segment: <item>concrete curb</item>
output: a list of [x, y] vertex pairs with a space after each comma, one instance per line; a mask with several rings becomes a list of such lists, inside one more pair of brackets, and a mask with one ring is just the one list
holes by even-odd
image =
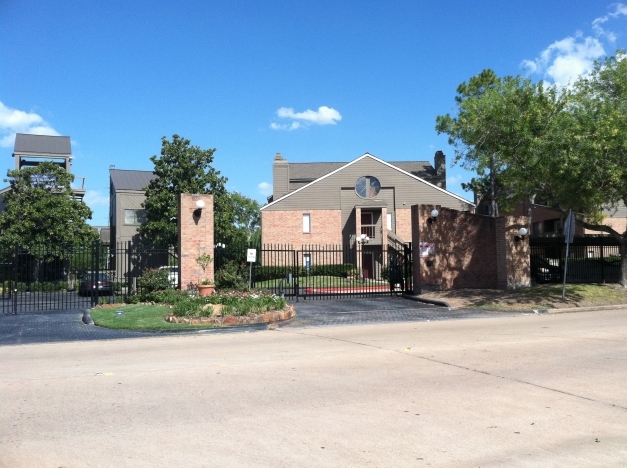
[[[609, 305], [603, 306], [581, 307], [554, 309], [535, 309], [527, 311], [521, 310], [516, 312], [529, 312], [541, 314], [559, 314], [566, 313], [585, 312], [607, 310], [619, 310], [623, 309], [627, 310], [627, 304], [623, 305]], [[445, 307], [452, 309], [460, 309], [451, 306], [448, 302], [424, 298], [417, 296], [403, 295], [402, 297], [409, 300]], [[494, 310], [505, 312], [514, 312], [511, 310], [496, 309]], [[461, 309], [467, 309], [469, 308], [463, 307]]]
[[437, 300], [424, 298], [418, 296], [404, 295], [402, 297], [409, 300], [435, 305], [443, 307], [452, 308], [450, 304], [444, 301]]
[[90, 314], [90, 310], [88, 309], [86, 309], [83, 313], [82, 321], [87, 325], [94, 325], [93, 319], [92, 318]]
[[557, 309], [550, 309], [546, 310], [546, 313], [553, 314], [567, 313], [582, 312], [599, 311], [604, 310], [619, 310], [623, 309], [627, 311], [627, 304], [623, 305], [610, 305], [604, 306], [582, 307], [569, 308]]

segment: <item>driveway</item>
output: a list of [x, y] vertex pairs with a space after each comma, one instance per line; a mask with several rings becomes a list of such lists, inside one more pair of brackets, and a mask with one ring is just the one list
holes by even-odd
[[[282, 328], [303, 328], [399, 322], [432, 321], [499, 316], [521, 315], [521, 312], [502, 312], [467, 309], [450, 309], [401, 298], [381, 297], [377, 298], [356, 298], [336, 300], [317, 300], [301, 301], [294, 303], [298, 316], [291, 320], [278, 325]], [[263, 324], [241, 327], [228, 327], [217, 329], [166, 331], [136, 331], [114, 330], [84, 324], [82, 320], [85, 309], [64, 310], [32, 312], [15, 315], [0, 315], [0, 345], [16, 345], [34, 343], [63, 342], [99, 340], [112, 340], [132, 338], [162, 336], [174, 333], [189, 334], [224, 333], [248, 332], [266, 329], [267, 325]]]

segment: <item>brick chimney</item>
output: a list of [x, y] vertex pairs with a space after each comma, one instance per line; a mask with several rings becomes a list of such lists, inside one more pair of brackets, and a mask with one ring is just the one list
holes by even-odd
[[434, 159], [434, 164], [436, 175], [438, 179], [436, 183], [437, 186], [443, 189], [446, 189], [446, 156], [442, 151], [438, 150], [435, 154]]
[[282, 196], [289, 192], [289, 164], [287, 160], [282, 157], [281, 153], [276, 153], [273, 166], [273, 200], [275, 201]]

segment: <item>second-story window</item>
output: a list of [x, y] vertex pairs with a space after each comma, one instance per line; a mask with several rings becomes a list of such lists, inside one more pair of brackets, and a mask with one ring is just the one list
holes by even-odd
[[125, 224], [130, 225], [140, 225], [146, 223], [145, 210], [141, 209], [124, 209], [125, 217]]

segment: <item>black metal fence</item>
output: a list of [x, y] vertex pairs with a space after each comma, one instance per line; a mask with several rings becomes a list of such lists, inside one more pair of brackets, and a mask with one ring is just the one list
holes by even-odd
[[296, 300], [303, 299], [320, 299], [358, 297], [368, 297], [378, 295], [402, 294], [413, 290], [412, 273], [411, 244], [406, 244], [401, 251], [389, 247], [364, 245], [326, 246], [316, 245], [302, 246], [298, 249], [284, 245], [265, 245], [257, 252], [257, 260], [252, 271], [253, 287], [263, 288]]
[[[576, 236], [569, 248], [569, 255], [566, 282], [571, 283], [618, 283], [621, 275], [621, 257], [620, 244], [614, 239], [608, 236]], [[530, 250], [531, 278], [538, 283], [559, 283], [563, 281], [563, 275], [566, 256], [566, 245], [564, 236], [556, 237], [530, 237]]]
[[[89, 246], [60, 249], [42, 249], [34, 251], [18, 247], [0, 259], [0, 314], [11, 314], [27, 312], [88, 308], [97, 304], [122, 302], [127, 295], [142, 294], [147, 271], [155, 269], [165, 269], [172, 287], [181, 288], [179, 270], [179, 259], [174, 247], [158, 247], [129, 242], [109, 246], [97, 242]], [[233, 267], [256, 288], [264, 288], [296, 300], [399, 294], [412, 291], [412, 271], [411, 244], [404, 245], [401, 249], [378, 246], [303, 246], [299, 249], [281, 245], [259, 247], [252, 244], [226, 245], [219, 243], [214, 250], [214, 265], [216, 274]], [[256, 247], [256, 260], [253, 264], [247, 263], [247, 249]]]
[[120, 302], [125, 295], [141, 292], [142, 285], [140, 279], [148, 269], [167, 269], [169, 278], [173, 286], [178, 286], [178, 257], [173, 247], [162, 248], [130, 243], [121, 243], [111, 247], [97, 242], [83, 247], [25, 249], [18, 246], [0, 258], [0, 314], [11, 314], [36, 311], [78, 309], [89, 307], [104, 302]]

